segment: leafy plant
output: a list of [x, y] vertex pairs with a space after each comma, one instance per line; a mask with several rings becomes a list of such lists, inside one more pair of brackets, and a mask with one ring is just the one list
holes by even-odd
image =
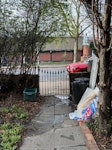
[[17, 114], [16, 117], [20, 119], [26, 118], [27, 116], [27, 114], [25, 113], [19, 113], [21, 114]]
[[1, 129], [5, 130], [8, 129], [9, 125], [9, 123], [5, 123], [1, 125]]
[[[12, 144], [11, 146], [10, 142], [6, 142], [6, 144], [3, 140], [0, 145], [2, 146], [2, 150], [12, 150]], [[15, 150], [14, 148], [13, 150]]]
[[10, 123], [4, 123], [4, 124], [0, 126], [1, 129], [5, 131], [0, 135], [1, 142], [0, 145], [1, 146], [1, 150], [16, 150], [17, 146], [16, 144], [21, 138], [21, 133], [23, 129], [22, 125], [19, 123], [14, 124]]
[[4, 107], [1, 111], [4, 113], [8, 113], [9, 112], [9, 108], [8, 107]]
[[13, 105], [13, 106], [9, 108], [10, 107], [5, 107], [1, 110], [2, 112], [8, 114], [6, 113], [10, 113], [10, 116], [18, 119], [23, 119], [27, 117], [27, 113], [25, 112], [23, 108], [19, 107], [20, 106]]

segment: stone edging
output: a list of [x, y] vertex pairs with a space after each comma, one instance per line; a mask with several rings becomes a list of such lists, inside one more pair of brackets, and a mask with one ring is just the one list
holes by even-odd
[[88, 150], [99, 150], [99, 149], [95, 140], [92, 134], [91, 133], [91, 132], [87, 126], [84, 122], [80, 121], [79, 124], [81, 128], [82, 132], [84, 135], [86, 139], [86, 143], [88, 148]]

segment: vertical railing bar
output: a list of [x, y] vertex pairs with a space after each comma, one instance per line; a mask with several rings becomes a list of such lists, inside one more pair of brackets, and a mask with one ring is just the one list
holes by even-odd
[[47, 76], [47, 72], [46, 68], [44, 68], [45, 70], [45, 77], [44, 75], [45, 81], [45, 97], [46, 95], [46, 82], [47, 78], [46, 80]]
[[68, 90], [67, 83], [67, 72], [65, 70], [65, 79], [66, 91], [66, 95], [68, 95], [67, 88]]
[[64, 95], [66, 95], [66, 76], [65, 67], [64, 69], [64, 76], [63, 74], [64, 78], [64, 82], [63, 80], [64, 84], [64, 88], [65, 87], [64, 91]]
[[62, 83], [61, 76], [61, 70], [59, 70], [60, 83], [59, 90], [59, 95], [61, 95], [61, 81]]
[[67, 74], [65, 69], [65, 75], [64, 73], [65, 77], [65, 83], [66, 89], [65, 90], [65, 94], [68, 95], [67, 92]]
[[70, 91], [69, 78], [69, 73], [67, 71], [67, 83], [68, 91], [68, 95], [70, 95]]
[[57, 95], [59, 95], [59, 84], [60, 80], [59, 75], [59, 70], [57, 70]]
[[42, 74], [43, 79], [42, 81], [44, 82], [42, 82], [43, 86], [42, 89], [44, 97], [45, 96], [44, 92], [45, 94], [45, 88], [43, 87], [45, 87], [44, 83], [45, 85], [44, 73], [44, 72], [45, 71], [43, 67], [43, 73], [42, 71], [43, 75]]
[[52, 71], [52, 88], [51, 92], [53, 93], [54, 81], [54, 71]]
[[66, 86], [65, 91], [65, 95], [67, 95], [67, 81], [65, 67], [64, 70], [64, 76], [65, 88]]
[[59, 95], [61, 95], [61, 81], [62, 83], [61, 74], [61, 70], [59, 70], [60, 83], [59, 90]]
[[40, 94], [40, 67], [38, 65], [38, 74], [37, 72], [39, 79], [38, 78], [39, 84], [38, 82], [39, 86], [38, 84], [39, 89], [38, 90]]
[[65, 90], [65, 95], [67, 95], [67, 84], [66, 71], [64, 67], [64, 72], [65, 70], [64, 74], [64, 78], [65, 86], [66, 87]]
[[44, 82], [44, 69], [42, 67], [42, 93], [44, 96], [44, 89], [43, 91], [44, 84], [43, 86]]
[[63, 69], [63, 87], [64, 87], [63, 91], [63, 95], [66, 95], [66, 85], [65, 81], [66, 83], [65, 76], [65, 69]]
[[55, 90], [55, 96], [57, 94], [57, 90], [56, 83], [56, 68], [55, 71], [55, 88], [54, 92]]
[[61, 91], [62, 87], [62, 81], [61, 70], [60, 71], [60, 80], [61, 78], [60, 87], [60, 96], [62, 93], [62, 89]]
[[64, 69], [62, 69], [62, 79], [63, 77], [62, 82], [63, 80], [62, 85], [63, 83], [62, 87], [63, 85], [62, 92], [63, 94], [61, 95], [64, 95], [64, 87], [65, 89], [64, 84]]
[[58, 76], [57, 81], [57, 92], [58, 90], [57, 94], [59, 95], [59, 88], [60, 84], [59, 86], [60, 82], [59, 70], [58, 69], [57, 76]]
[[66, 87], [64, 85], [64, 68], [63, 70], [62, 74], [63, 78], [63, 81], [62, 79], [63, 83], [63, 90], [62, 91], [64, 96], [64, 91]]
[[62, 81], [63, 86], [63, 90], [62, 91], [64, 96], [64, 87], [65, 89], [64, 84], [64, 70], [63, 68], [62, 73], [63, 81], [62, 79], [63, 83]]
[[48, 90], [48, 88], [49, 84], [48, 86], [49, 82], [49, 78], [48, 80], [49, 73], [49, 69], [47, 67], [47, 75], [46, 88], [46, 95], [48, 96], [49, 95]]
[[38, 67], [39, 79], [39, 89], [40, 87], [39, 92], [40, 90], [40, 96], [41, 94], [41, 78], [40, 67]]
[[47, 97], [47, 71], [48, 67], [46, 70], [46, 76], [45, 87], [46, 87], [45, 90], [45, 94]]
[[58, 89], [58, 94], [61, 95], [61, 76], [60, 72], [61, 70], [59, 68], [59, 74], [58, 74], [60, 82], [58, 82], [58, 86], [59, 84]]
[[46, 90], [47, 94], [48, 95], [49, 95], [48, 91], [49, 83], [49, 68], [47, 71], [47, 77], [46, 88], [47, 92]]
[[52, 95], [53, 85], [53, 71], [49, 70], [51, 71], [51, 80], [50, 78], [51, 82], [50, 93], [50, 95]]
[[50, 90], [50, 94], [51, 96], [53, 85], [53, 73], [50, 69], [51, 75], [50, 79], [51, 83]]
[[53, 73], [54, 77], [54, 84], [53, 91], [53, 95], [55, 95], [55, 68], [54, 71], [54, 75]]
[[62, 68], [62, 95], [64, 95], [64, 79], [63, 74], [64, 76], [64, 70]]
[[63, 84], [62, 73], [62, 68], [61, 71], [61, 96], [63, 93], [62, 92]]
[[67, 71], [66, 76], [67, 80], [66, 78], [67, 82], [67, 87], [68, 97], [70, 93], [69, 92], [69, 78], [68, 73]]
[[54, 94], [54, 69], [53, 71], [53, 96]]
[[67, 94], [67, 87], [66, 82], [67, 84], [66, 76], [66, 72], [64, 68], [64, 80], [65, 88], [64, 92], [66, 96]]
[[46, 97], [48, 94], [47, 90], [47, 86], [48, 82], [47, 84], [48, 80], [48, 67], [46, 70]]
[[53, 96], [54, 94], [54, 69], [52, 73], [53, 73]]
[[50, 69], [49, 81], [50, 83], [49, 91], [49, 95], [50, 95], [52, 87], [52, 78], [51, 74], [52, 76], [51, 71]]
[[52, 93], [54, 93], [54, 69], [52, 72], [52, 81], [53, 79], [52, 88]]
[[42, 69], [42, 91], [44, 96], [45, 89], [43, 88], [44, 86], [44, 69]]
[[45, 68], [45, 97], [47, 94], [46, 90], [47, 90], [46, 86], [47, 80], [47, 70]]
[[56, 68], [56, 84], [55, 82], [56, 86], [56, 96], [58, 93], [58, 84], [57, 86], [58, 82], [58, 73]]
[[60, 82], [61, 80], [60, 85], [60, 96], [62, 93], [61, 89], [62, 85], [62, 80], [61, 73], [61, 69], [60, 72]]
[[46, 71], [44, 67], [44, 77], [43, 75], [44, 79], [44, 85], [43, 83], [44, 90], [44, 94], [46, 97]]
[[56, 91], [55, 90], [55, 76], [56, 70], [54, 68], [54, 96]]
[[41, 67], [40, 70], [40, 94], [43, 95], [42, 91], [43, 83], [42, 84], [43, 80], [42, 69]]

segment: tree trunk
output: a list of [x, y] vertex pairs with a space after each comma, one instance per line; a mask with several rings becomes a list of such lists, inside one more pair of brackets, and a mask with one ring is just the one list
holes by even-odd
[[111, 93], [110, 86], [111, 88], [110, 75], [111, 73], [109, 69], [109, 66], [111, 62], [111, 56], [110, 58], [111, 51], [106, 52], [105, 48], [104, 50], [103, 48], [100, 52], [100, 61], [99, 78], [100, 76], [99, 81], [100, 94], [99, 97], [99, 131], [100, 135], [110, 136], [111, 132], [112, 123], [111, 118]]
[[99, 105], [99, 129], [100, 135], [110, 136], [112, 127], [111, 114], [111, 71], [110, 67], [112, 59], [111, 54], [112, 49], [109, 49], [111, 44], [110, 34], [111, 16], [111, 9], [109, 3], [110, 5], [110, 0], [106, 0], [108, 1], [105, 4], [104, 18], [103, 25], [103, 31], [101, 28], [101, 42], [99, 55], [100, 59], [100, 72], [99, 76], [100, 80], [99, 82], [100, 88]]
[[78, 61], [78, 35], [75, 39], [74, 48], [74, 57], [73, 61], [76, 62]]
[[78, 60], [78, 47], [79, 33], [79, 25], [80, 11], [80, 6], [81, 2], [76, 8], [77, 8], [77, 14], [76, 23], [76, 27], [75, 40], [74, 54], [74, 62], [77, 62]]

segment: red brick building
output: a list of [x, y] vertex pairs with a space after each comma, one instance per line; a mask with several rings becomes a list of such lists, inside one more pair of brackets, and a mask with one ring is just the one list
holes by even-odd
[[[70, 37], [63, 37], [56, 39], [54, 42], [46, 44], [46, 45], [43, 49], [39, 54], [39, 57], [40, 61], [56, 61], [54, 62], [59, 61], [73, 61], [74, 52], [75, 46], [75, 39]], [[82, 55], [82, 37], [79, 38], [78, 49], [78, 55], [79, 61]]]

